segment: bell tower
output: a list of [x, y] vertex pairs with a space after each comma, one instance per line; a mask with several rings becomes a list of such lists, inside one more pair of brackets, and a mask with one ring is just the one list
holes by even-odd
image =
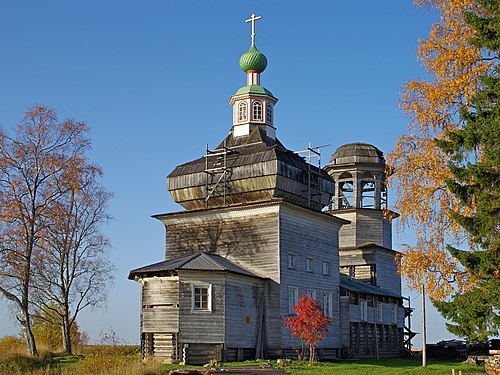
[[395, 217], [396, 213], [388, 211], [385, 169], [385, 160], [382, 152], [375, 146], [363, 143], [354, 143], [341, 146], [335, 152], [325, 169], [335, 181], [335, 191], [330, 207], [330, 212], [336, 216], [349, 220], [352, 224], [342, 227], [340, 247], [353, 246], [358, 246], [364, 243], [371, 242], [386, 248], [392, 248], [392, 235], [391, 224], [388, 216]]
[[366, 143], [351, 143], [339, 147], [332, 156], [328, 165], [324, 168], [333, 179], [335, 184], [333, 197], [328, 212], [351, 223], [342, 226], [339, 231], [339, 258], [340, 272], [350, 278], [366, 282], [396, 293], [401, 293], [401, 281], [397, 271], [397, 264], [395, 259], [396, 251], [392, 249], [392, 228], [391, 219], [397, 217], [397, 213], [388, 210], [385, 167], [385, 160], [382, 152], [374, 146]]

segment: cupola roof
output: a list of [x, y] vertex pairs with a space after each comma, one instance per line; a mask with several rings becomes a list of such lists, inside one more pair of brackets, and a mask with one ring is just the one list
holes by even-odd
[[266, 69], [267, 65], [267, 57], [256, 48], [255, 44], [252, 43], [250, 49], [240, 57], [240, 66], [243, 71], [247, 72], [251, 71], [261, 73]]
[[331, 167], [344, 164], [358, 163], [379, 164], [384, 165], [385, 163], [383, 153], [376, 147], [370, 144], [358, 142], [340, 146], [333, 154], [328, 166]]

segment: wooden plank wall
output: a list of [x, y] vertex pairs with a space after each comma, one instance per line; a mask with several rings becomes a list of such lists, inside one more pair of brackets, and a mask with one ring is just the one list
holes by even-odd
[[396, 253], [381, 249], [376, 252], [377, 286], [382, 288], [401, 295], [401, 278], [397, 271], [397, 264], [395, 258]]
[[[316, 291], [316, 299], [323, 305], [323, 292], [333, 292], [333, 314], [336, 319], [332, 324], [327, 335], [320, 343], [321, 348], [341, 348], [339, 333], [340, 329], [339, 286], [340, 282], [338, 248], [338, 229], [341, 224], [336, 220], [328, 216], [295, 207], [284, 205], [280, 213], [281, 275], [281, 322], [284, 323], [289, 313], [288, 308], [288, 287], [298, 287], [300, 295], [305, 294], [307, 289], [312, 289]], [[300, 341], [291, 337], [289, 329], [283, 328], [282, 337], [282, 348], [300, 347]], [[296, 269], [288, 269], [288, 254], [295, 255]], [[322, 261], [330, 262], [330, 275], [322, 275]], [[313, 272], [306, 271], [306, 261], [308, 257], [313, 259]]]
[[258, 328], [259, 318], [258, 307], [261, 300], [264, 304], [264, 298], [263, 281], [240, 277], [236, 275], [227, 275], [225, 286], [226, 290], [225, 297], [226, 322], [225, 339], [225, 348], [255, 348], [258, 334]]
[[[224, 330], [225, 324], [225, 299], [223, 275], [219, 274], [213, 274], [209, 275], [190, 271], [180, 271], [179, 272], [180, 279], [179, 320], [179, 343], [219, 344], [223, 343], [225, 334]], [[212, 311], [200, 311], [192, 310], [192, 284], [201, 285], [212, 285]]]
[[278, 222], [278, 213], [279, 205], [258, 205], [241, 209], [216, 209], [205, 212], [185, 212], [179, 215], [169, 215], [162, 219], [166, 227], [166, 260], [201, 251], [214, 253], [224, 257], [262, 276], [267, 277], [279, 282], [278, 251], [279, 247]]
[[179, 293], [178, 289], [179, 283], [178, 277], [154, 277], [142, 279], [142, 314], [141, 328], [142, 332], [173, 333], [178, 332], [179, 328]]
[[279, 300], [280, 293], [279, 250], [279, 204], [272, 204], [241, 208], [212, 210], [208, 212], [186, 212], [180, 215], [171, 215], [163, 218], [166, 228], [166, 258], [169, 259], [202, 251], [212, 252], [224, 257], [257, 274], [271, 279], [265, 287], [265, 304], [266, 348], [281, 348], [281, 327], [275, 323], [280, 320], [280, 306], [275, 302]]
[[367, 242], [371, 242], [387, 248], [392, 248], [392, 233], [391, 224], [387, 219], [383, 218], [383, 211], [372, 209], [347, 209], [345, 210], [336, 210], [331, 213], [334, 215], [352, 222], [343, 226], [339, 231], [340, 239], [340, 248], [347, 247], [357, 246]]

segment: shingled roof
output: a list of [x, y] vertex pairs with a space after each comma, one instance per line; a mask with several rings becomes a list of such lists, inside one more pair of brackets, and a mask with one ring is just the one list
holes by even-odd
[[[320, 176], [321, 191], [325, 193], [321, 198], [321, 202], [314, 196], [311, 208], [318, 210], [328, 204], [329, 198], [333, 192], [333, 182], [331, 178], [326, 172], [308, 164], [301, 156], [285, 148], [279, 140], [268, 137], [262, 129], [256, 128], [248, 136], [234, 137], [232, 131], [217, 148], [216, 151], [229, 150], [225, 157], [225, 165], [228, 170], [226, 188], [226, 205], [268, 200], [274, 198], [282, 198], [290, 202], [303, 206], [308, 204], [306, 183], [308, 170]], [[205, 171], [223, 166], [222, 158], [204, 156], [195, 160], [178, 166], [168, 175], [168, 189], [175, 201], [187, 209], [196, 209], [205, 208], [206, 189], [207, 179], [211, 177]], [[210, 207], [222, 206], [223, 189], [220, 185], [220, 191], [213, 194], [209, 202]], [[221, 176], [215, 174], [208, 183], [212, 184]]]
[[403, 297], [399, 294], [362, 281], [356, 280], [345, 275], [341, 274], [340, 281], [340, 287], [348, 290], [366, 294], [375, 295], [385, 296], [397, 298], [401, 298]]
[[218, 255], [201, 252], [184, 256], [152, 264], [130, 271], [128, 278], [132, 280], [136, 277], [142, 277], [146, 276], [150, 277], [155, 275], [173, 271], [184, 270], [196, 271], [217, 272], [229, 272], [257, 278], [262, 278], [262, 277], [245, 269], [226, 259]]

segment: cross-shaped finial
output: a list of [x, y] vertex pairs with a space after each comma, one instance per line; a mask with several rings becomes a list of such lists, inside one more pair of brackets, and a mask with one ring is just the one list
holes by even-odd
[[246, 23], [251, 22], [252, 24], [252, 33], [251, 35], [252, 45], [256, 44], [255, 43], [255, 21], [256, 21], [262, 18], [261, 16], [257, 16], [254, 14], [252, 14], [250, 19], [245, 20]]

